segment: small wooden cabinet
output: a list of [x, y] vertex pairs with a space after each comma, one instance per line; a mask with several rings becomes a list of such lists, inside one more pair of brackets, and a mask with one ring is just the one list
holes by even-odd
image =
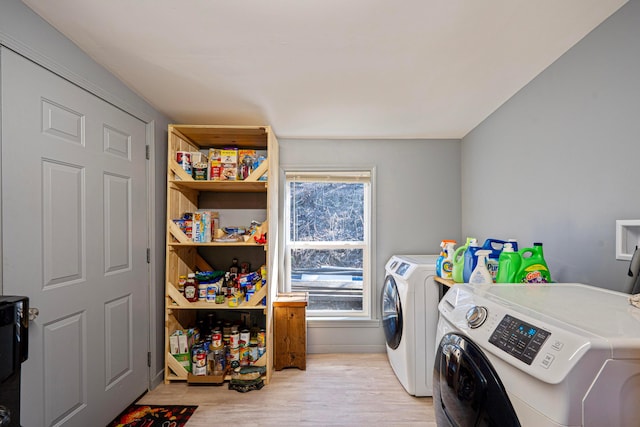
[[307, 294], [295, 294], [281, 294], [273, 301], [274, 311], [274, 343], [275, 347], [274, 352], [274, 370], [280, 370], [289, 367], [296, 367], [306, 371], [306, 316]]

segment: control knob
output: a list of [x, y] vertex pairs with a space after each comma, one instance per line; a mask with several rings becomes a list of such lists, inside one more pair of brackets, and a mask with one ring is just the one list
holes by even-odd
[[475, 306], [467, 311], [466, 315], [466, 319], [468, 324], [470, 328], [474, 329], [480, 327], [484, 323], [487, 318], [488, 312], [486, 307], [480, 306]]

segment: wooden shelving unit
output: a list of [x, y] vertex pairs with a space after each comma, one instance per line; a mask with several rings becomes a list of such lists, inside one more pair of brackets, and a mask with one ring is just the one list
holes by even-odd
[[[252, 313], [261, 317], [266, 334], [266, 353], [254, 364], [266, 367], [264, 382], [269, 383], [273, 368], [273, 315], [272, 302], [276, 292], [277, 268], [275, 245], [269, 245], [269, 238], [277, 239], [277, 225], [278, 187], [277, 183], [278, 143], [269, 126], [168, 125], [167, 212], [165, 303], [165, 335], [166, 345], [165, 368], [165, 384], [174, 381], [186, 381], [193, 377], [169, 351], [169, 337], [176, 330], [192, 327], [201, 312], [213, 312], [217, 314]], [[231, 254], [230, 258], [239, 256], [245, 251], [259, 251], [260, 263], [267, 266], [267, 281], [248, 301], [244, 301], [233, 307], [228, 305], [209, 302], [189, 302], [178, 289], [178, 277], [197, 271], [213, 270], [212, 264], [219, 262], [206, 254], [209, 249]], [[187, 212], [193, 212], [200, 208], [210, 209], [206, 204], [217, 198], [226, 199], [229, 194], [239, 195], [229, 203], [237, 203], [239, 211], [246, 206], [245, 201], [255, 201], [257, 205], [262, 206], [265, 219], [260, 228], [260, 233], [266, 233], [268, 243], [256, 243], [254, 239], [234, 242], [194, 242], [172, 221]], [[259, 150], [266, 153], [266, 160], [244, 180], [226, 181], [195, 181], [176, 161], [177, 151], [203, 152], [211, 148], [223, 149], [229, 147]], [[206, 379], [199, 378], [197, 382], [206, 383]], [[266, 181], [260, 179], [267, 176]]]

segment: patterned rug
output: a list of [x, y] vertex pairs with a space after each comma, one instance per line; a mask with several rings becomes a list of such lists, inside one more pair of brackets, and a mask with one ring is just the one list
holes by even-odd
[[164, 405], [142, 405], [132, 404], [113, 420], [107, 427], [161, 427], [165, 426], [172, 427], [183, 427], [196, 409], [198, 406]]

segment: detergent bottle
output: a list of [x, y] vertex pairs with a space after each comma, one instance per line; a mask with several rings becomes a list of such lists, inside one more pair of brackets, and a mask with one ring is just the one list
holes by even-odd
[[513, 242], [506, 242], [499, 257], [498, 266], [495, 282], [498, 283], [515, 283], [515, 277], [520, 268], [521, 261], [521, 257], [517, 250], [517, 245], [514, 249]]
[[439, 256], [436, 261], [436, 276], [438, 277], [442, 277], [442, 264], [446, 256], [445, 249], [445, 244], [446, 246], [445, 240], [442, 240], [440, 244], [441, 250]]
[[477, 239], [473, 239], [469, 244], [467, 249], [464, 254], [463, 282], [467, 284], [472, 273], [476, 266], [477, 262], [476, 252], [481, 249], [478, 245]]
[[441, 277], [445, 279], [452, 279], [453, 259], [454, 248], [456, 243], [456, 240], [445, 240], [445, 247], [444, 251], [445, 253], [445, 257], [442, 262], [441, 273]]
[[486, 284], [493, 284], [493, 279], [491, 274], [487, 268], [487, 259], [491, 252], [491, 250], [478, 249], [476, 252], [477, 263], [473, 271], [470, 276], [468, 283], [477, 285]]
[[518, 251], [521, 257], [521, 262], [519, 270], [515, 277], [515, 282], [520, 283], [547, 283], [551, 282], [551, 276], [543, 254], [542, 243], [534, 243], [533, 248], [525, 248]]
[[[499, 257], [507, 241], [489, 238], [484, 243], [482, 247], [483, 250], [489, 250], [490, 252], [487, 258], [487, 268], [492, 276], [494, 283], [496, 280], [496, 276], [498, 268]], [[517, 252], [517, 243], [515, 243], [515, 249]]]
[[464, 259], [464, 255], [467, 249], [471, 242], [477, 239], [470, 237], [466, 237], [466, 243], [462, 246], [458, 247], [455, 251], [453, 255], [453, 263], [452, 278], [454, 282], [459, 283], [463, 283]]
[[445, 255], [443, 247], [444, 241], [442, 241], [440, 245], [441, 249], [442, 248], [436, 261], [435, 269], [436, 275], [437, 277], [441, 277], [442, 265], [443, 260]]

